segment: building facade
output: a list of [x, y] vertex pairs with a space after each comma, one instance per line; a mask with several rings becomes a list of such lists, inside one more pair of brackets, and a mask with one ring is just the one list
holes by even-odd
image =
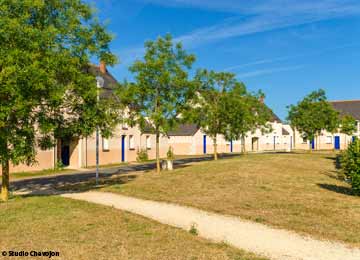
[[[336, 101], [330, 102], [341, 115], [352, 115], [357, 121], [357, 130], [351, 137], [341, 133], [330, 133], [323, 131], [319, 137], [311, 141], [304, 139], [300, 133], [284, 123], [273, 113], [270, 123], [272, 131], [264, 133], [259, 129], [252, 133], [248, 133], [243, 141], [245, 150], [249, 152], [270, 151], [290, 151], [294, 149], [299, 149], [303, 150], [314, 149], [338, 150], [343, 149], [356, 137], [360, 138], [360, 100], [352, 100], [350, 101]], [[37, 148], [36, 163], [31, 166], [23, 165], [11, 166], [10, 172], [29, 171], [34, 171], [54, 168], [60, 163], [67, 167], [74, 169], [96, 166], [96, 134], [91, 136], [84, 138], [75, 138], [58, 140], [55, 147], [44, 151]], [[101, 165], [117, 164], [136, 161], [138, 151], [146, 150], [150, 160], [156, 158], [156, 136], [150, 132], [142, 131], [137, 127], [132, 127], [122, 124], [114, 129], [113, 136], [109, 138], [100, 137], [99, 144], [99, 160]], [[160, 156], [165, 158], [167, 152], [171, 146], [175, 155], [192, 155], [213, 154], [213, 140], [194, 124], [183, 124], [166, 136], [160, 136]], [[90, 66], [90, 72], [103, 79], [103, 85], [102, 98], [112, 95], [117, 84], [116, 80], [107, 70], [104, 64]], [[242, 151], [242, 140], [236, 140], [228, 141], [220, 134], [217, 138], [217, 153], [238, 153]]]
[[[252, 133], [248, 132], [244, 140], [236, 140], [228, 141], [221, 135], [217, 135], [217, 149], [218, 153], [238, 153], [242, 151], [243, 143], [244, 143], [245, 150], [250, 152], [269, 151], [290, 151], [292, 148], [292, 130], [289, 125], [283, 124], [279, 117], [273, 113], [270, 122], [267, 123], [270, 124], [272, 130], [268, 133], [264, 133], [259, 129]], [[173, 149], [175, 154], [192, 155], [210, 154], [213, 153], [213, 140], [209, 137], [198, 127], [194, 124], [184, 124], [179, 126], [176, 130], [169, 133], [169, 139], [168, 143]]]
[[350, 142], [355, 138], [360, 138], [360, 100], [346, 100], [342, 101], [330, 101], [330, 103], [340, 114], [340, 116], [351, 115], [356, 121], [356, 130], [352, 135], [348, 135], [344, 134], [339, 131], [332, 133], [326, 131], [322, 131], [320, 135], [313, 140], [307, 140], [297, 131], [295, 131], [294, 146], [295, 149], [300, 149], [307, 150], [311, 149], [316, 150], [342, 150], [346, 149]]

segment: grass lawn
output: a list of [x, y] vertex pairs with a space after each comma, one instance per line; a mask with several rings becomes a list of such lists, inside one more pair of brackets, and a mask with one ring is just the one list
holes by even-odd
[[111, 185], [106, 186], [103, 190], [146, 199], [171, 202], [190, 206], [218, 213], [239, 216], [246, 219], [278, 227], [296, 231], [303, 234], [310, 234], [317, 238], [343, 241], [354, 246], [360, 246], [360, 198], [351, 196], [349, 185], [337, 179], [337, 172], [335, 166], [335, 153], [307, 153], [287, 154], [255, 154], [214, 161], [197, 163], [177, 169], [172, 172], [164, 172], [160, 175], [148, 173], [137, 177], [127, 182], [121, 178], [113, 180]]
[[200, 238], [185, 231], [156, 223], [147, 219], [111, 208], [79, 201], [75, 201], [55, 196], [42, 196], [40, 197], [15, 197], [7, 203], [0, 203], [0, 229], [2, 233], [0, 241], [0, 250], [22, 250], [29, 251], [34, 250], [41, 251], [50, 250], [60, 252], [60, 257], [51, 259], [97, 259], [104, 259], [108, 260], [115, 259], [156, 259], [219, 259], [258, 260], [263, 259], [228, 246], [224, 244], [216, 244]]
[[36, 177], [49, 176], [57, 174], [75, 173], [79, 172], [79, 171], [72, 169], [46, 169], [46, 170], [27, 172], [20, 172], [10, 173], [10, 180], [23, 179]]

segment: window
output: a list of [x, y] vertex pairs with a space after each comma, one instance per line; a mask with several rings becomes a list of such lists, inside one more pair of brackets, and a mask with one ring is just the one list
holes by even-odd
[[102, 147], [103, 151], [109, 151], [109, 139], [103, 137], [102, 140]]
[[130, 135], [129, 138], [129, 150], [135, 150], [135, 139], [133, 135]]
[[276, 140], [277, 142], [275, 143], [280, 144], [280, 137], [278, 136], [276, 136]]
[[151, 141], [150, 136], [146, 136], [146, 149], [151, 149]]
[[128, 125], [125, 121], [122, 125], [122, 129], [125, 130], [129, 129], [128, 128]]
[[332, 144], [332, 136], [326, 136], [326, 144]]
[[305, 137], [304, 136], [302, 141], [304, 145], [305, 144], [307, 143], [307, 138]]

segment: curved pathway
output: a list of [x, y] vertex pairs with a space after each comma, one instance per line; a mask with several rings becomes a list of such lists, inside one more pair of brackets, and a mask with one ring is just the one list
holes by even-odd
[[87, 192], [83, 193], [62, 194], [63, 197], [86, 201], [99, 204], [110, 206], [146, 217], [162, 223], [188, 230], [195, 226], [200, 236], [218, 242], [225, 242], [235, 247], [274, 259], [283, 260], [360, 260], [360, 249], [351, 249], [340, 243], [321, 241], [308, 237], [304, 237], [289, 231], [271, 228], [264, 225], [243, 220], [239, 218], [210, 213], [196, 209], [177, 205], [159, 202], [143, 200], [110, 193], [98, 192]]

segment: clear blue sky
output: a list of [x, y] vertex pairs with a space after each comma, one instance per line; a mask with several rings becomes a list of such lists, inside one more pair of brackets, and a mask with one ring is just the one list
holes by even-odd
[[132, 78], [127, 68], [137, 58], [141, 58], [143, 54], [143, 43], [147, 40], [153, 40], [168, 33], [172, 34], [176, 41], [182, 41], [187, 51], [197, 56], [197, 61], [193, 68], [205, 68], [236, 73], [239, 80], [243, 81], [251, 91], [263, 90], [266, 94], [266, 102], [283, 120], [287, 113], [286, 105], [295, 103], [308, 93], [319, 88], [325, 89], [330, 100], [353, 99], [360, 99], [360, 0], [156, 0], [91, 0], [98, 9], [101, 20], [108, 20], [108, 29], [116, 35], [111, 49], [118, 55], [121, 62], [110, 70], [119, 81]]

